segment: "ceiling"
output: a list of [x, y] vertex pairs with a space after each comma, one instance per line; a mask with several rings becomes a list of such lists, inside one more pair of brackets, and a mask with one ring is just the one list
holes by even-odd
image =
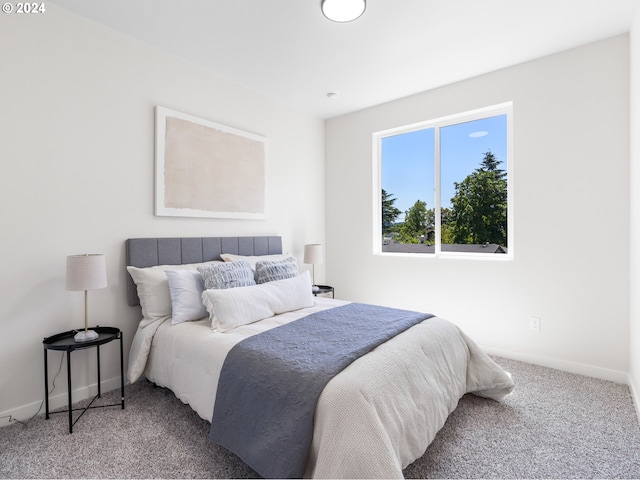
[[[627, 32], [640, 0], [368, 0], [366, 12], [352, 23], [333, 23], [321, 15], [320, 0], [53, 0], [55, 4], [182, 58], [248, 88], [320, 118], [329, 118], [451, 83], [581, 45]], [[328, 91], [338, 93], [334, 98], [327, 98]]]

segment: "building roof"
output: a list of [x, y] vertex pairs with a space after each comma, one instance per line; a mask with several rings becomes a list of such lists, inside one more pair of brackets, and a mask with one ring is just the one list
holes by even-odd
[[[442, 244], [441, 249], [445, 252], [480, 253], [494, 253], [503, 254], [507, 253], [507, 248], [497, 244]], [[435, 249], [434, 245], [418, 244], [402, 244], [392, 240], [387, 244], [383, 244], [382, 249], [383, 252], [403, 253], [435, 253]]]

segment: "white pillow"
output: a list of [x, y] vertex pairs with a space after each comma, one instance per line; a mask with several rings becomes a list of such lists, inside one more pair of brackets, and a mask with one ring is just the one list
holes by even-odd
[[169, 286], [172, 311], [172, 316], [171, 323], [174, 325], [187, 321], [199, 320], [207, 316], [207, 312], [202, 302], [201, 296], [204, 289], [204, 284], [201, 274], [196, 270], [166, 270], [166, 273]]
[[240, 326], [250, 324], [277, 314], [313, 306], [314, 302], [309, 275], [306, 271], [296, 277], [248, 287], [241, 287], [229, 289], [210, 289], [203, 292], [202, 299], [211, 319], [213, 330], [217, 332], [226, 332]]
[[147, 324], [164, 317], [170, 317], [172, 312], [170, 294], [167, 276], [165, 270], [194, 270], [197, 266], [221, 262], [215, 261], [194, 264], [174, 265], [165, 265], [143, 268], [127, 266], [127, 269], [137, 287], [137, 290], [144, 319], [140, 326], [144, 327]]

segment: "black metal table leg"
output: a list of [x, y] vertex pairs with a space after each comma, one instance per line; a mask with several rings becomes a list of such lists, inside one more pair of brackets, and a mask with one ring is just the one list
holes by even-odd
[[124, 373], [123, 350], [123, 336], [121, 331], [120, 334], [120, 359], [121, 381], [121, 395], [122, 409], [126, 408], [125, 407], [125, 399], [124, 384], [125, 386], [124, 377]]
[[72, 393], [71, 370], [71, 363], [70, 361], [71, 351], [67, 351], [67, 373], [68, 393], [69, 427], [69, 433], [71, 434], [73, 430], [72, 405]]
[[44, 353], [44, 380], [45, 386], [45, 405], [46, 419], [49, 419], [49, 403], [48, 380], [48, 353], [47, 349], [43, 349]]
[[98, 393], [98, 397], [101, 398], [101, 386], [100, 365], [100, 346], [98, 345], [96, 346], [97, 356], [97, 368], [98, 372], [97, 373]]

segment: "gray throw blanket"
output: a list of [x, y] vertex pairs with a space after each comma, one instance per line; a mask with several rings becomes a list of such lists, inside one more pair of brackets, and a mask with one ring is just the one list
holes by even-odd
[[434, 315], [365, 304], [353, 303], [315, 313], [290, 323], [248, 338], [235, 345], [226, 357], [220, 376], [209, 438], [212, 442], [223, 446], [236, 454], [259, 474], [267, 478], [302, 478], [313, 435], [313, 419], [317, 401], [325, 385], [337, 374], [355, 360], [396, 335]]

